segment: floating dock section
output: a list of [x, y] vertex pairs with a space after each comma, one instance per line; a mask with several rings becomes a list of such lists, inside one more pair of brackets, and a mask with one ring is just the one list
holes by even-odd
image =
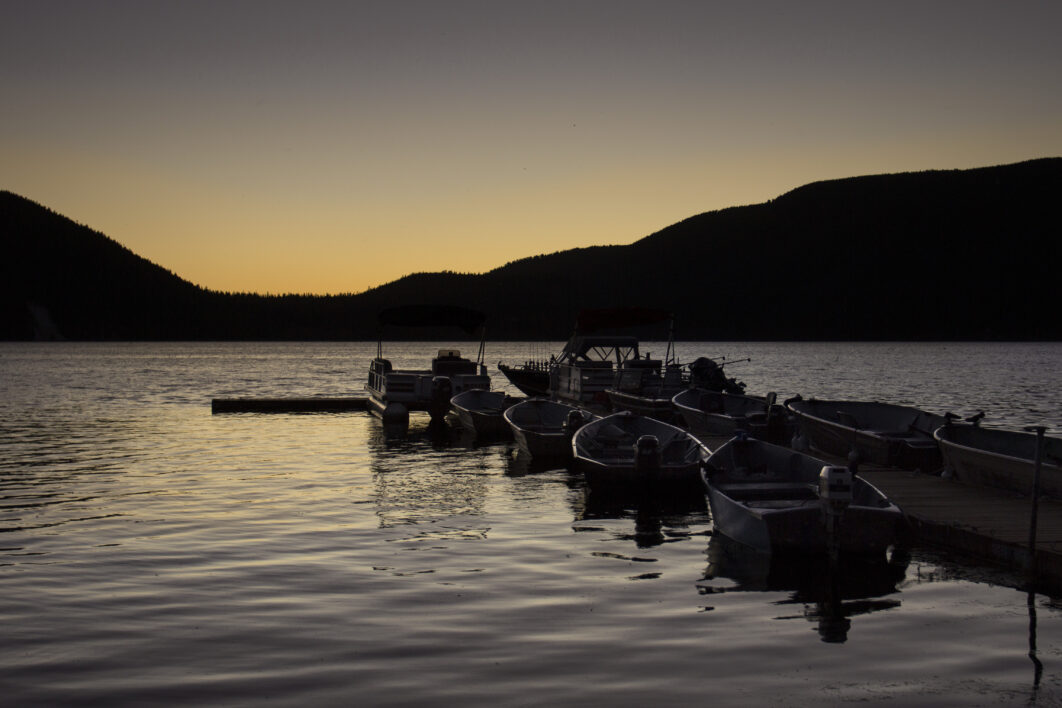
[[257, 398], [213, 399], [211, 405], [212, 413], [268, 413], [368, 411], [368, 397], [352, 397], [334, 398], [312, 397], [310, 398]]
[[[868, 467], [860, 469], [859, 474], [891, 498], [904, 512], [915, 538], [922, 544], [947, 549], [985, 560], [1009, 569], [1031, 575], [1029, 543], [1032, 499], [1004, 491], [963, 483], [957, 480], [893, 469]], [[1062, 501], [1041, 497], [1038, 502], [1037, 525], [1035, 539], [1035, 579], [1031, 578], [1036, 588], [1057, 592], [1062, 591]]]

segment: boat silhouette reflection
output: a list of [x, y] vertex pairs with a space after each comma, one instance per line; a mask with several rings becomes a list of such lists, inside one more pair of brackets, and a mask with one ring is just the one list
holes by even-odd
[[880, 556], [843, 556], [832, 564], [828, 557], [793, 554], [763, 554], [716, 533], [710, 539], [707, 550], [708, 564], [698, 588], [702, 594], [738, 592], [789, 593], [786, 599], [771, 601], [776, 606], [802, 605], [801, 614], [780, 615], [777, 619], [803, 618], [816, 625], [821, 641], [841, 644], [847, 640], [853, 617], [899, 607], [898, 586], [906, 577], [910, 554], [898, 548]]
[[381, 421], [369, 428], [369, 449], [395, 449], [400, 450], [405, 446], [422, 447], [426, 444], [434, 449], [455, 448], [474, 448], [504, 444], [505, 440], [499, 438], [479, 436], [474, 432], [463, 428], [451, 415], [443, 418], [432, 419], [425, 415], [415, 414], [408, 424], [393, 424]]
[[547, 458], [543, 459], [536, 458], [521, 450], [514, 445], [505, 462], [505, 473], [509, 476], [519, 476], [559, 471], [570, 472], [570, 461], [551, 459]]
[[704, 495], [687, 494], [673, 491], [596, 488], [584, 486], [583, 506], [576, 510], [576, 522], [599, 519], [633, 519], [634, 525], [633, 532], [624, 536], [640, 548], [648, 548], [671, 542], [687, 540], [693, 533], [692, 528], [707, 523], [707, 506]]

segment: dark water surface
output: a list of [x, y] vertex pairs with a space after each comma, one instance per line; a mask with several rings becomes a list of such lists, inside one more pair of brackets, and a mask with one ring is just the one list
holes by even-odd
[[[0, 703], [11, 706], [84, 704], [467, 705], [1057, 705], [1062, 702], [1062, 611], [1052, 598], [1020, 591], [1020, 578], [920, 550], [874, 563], [850, 564], [835, 574], [809, 563], [770, 563], [715, 539], [703, 499], [645, 501], [597, 498], [566, 470], [536, 468], [506, 444], [478, 445], [457, 430], [434, 431], [415, 416], [408, 437], [394, 440], [368, 414], [210, 415], [211, 397], [353, 395], [360, 391], [375, 344], [0, 344]], [[1043, 423], [1062, 433], [1062, 346], [1038, 344], [686, 344], [679, 349], [683, 362], [702, 355], [753, 359], [733, 368], [755, 393], [886, 400], [967, 414], [983, 408], [987, 424], [1009, 427]], [[423, 364], [437, 345], [395, 344], [386, 351], [398, 366]], [[524, 360], [530, 345], [488, 343], [488, 362]]]

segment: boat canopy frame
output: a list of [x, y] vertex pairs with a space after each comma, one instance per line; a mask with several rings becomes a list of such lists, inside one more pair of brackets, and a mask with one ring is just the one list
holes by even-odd
[[476, 363], [484, 366], [486, 329], [486, 314], [480, 311], [453, 305], [418, 304], [392, 307], [382, 310], [378, 315], [378, 336], [377, 359], [383, 359], [383, 333], [387, 326], [413, 327], [450, 326], [459, 328], [471, 336], [479, 332], [480, 338]]
[[[575, 331], [569, 343], [574, 343], [581, 338], [586, 339], [588, 334], [606, 329], [641, 326], [668, 321], [668, 330], [666, 352], [662, 363], [666, 367], [677, 363], [677, 355], [674, 344], [674, 313], [668, 310], [640, 307], [619, 307], [613, 308], [583, 310], [577, 315]], [[617, 358], [617, 363], [622, 363], [630, 358], [630, 352], [622, 358]], [[602, 356], [599, 360], [611, 360], [612, 351], [608, 351], [607, 358]], [[637, 345], [634, 352], [637, 359]], [[568, 351], [566, 346], [564, 354]]]
[[628, 336], [574, 336], [565, 346], [560, 359], [567, 362], [588, 361], [614, 362], [618, 366], [629, 360], [637, 360], [639, 356], [639, 343], [636, 337]]

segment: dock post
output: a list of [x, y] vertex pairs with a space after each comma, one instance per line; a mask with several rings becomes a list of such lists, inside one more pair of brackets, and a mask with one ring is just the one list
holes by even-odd
[[1031, 495], [1031, 507], [1029, 537], [1028, 545], [1029, 549], [1028, 572], [1030, 587], [1034, 587], [1036, 580], [1036, 549], [1035, 549], [1037, 529], [1038, 503], [1043, 446], [1046, 426], [1026, 426], [1024, 430], [1036, 433], [1036, 450]]

